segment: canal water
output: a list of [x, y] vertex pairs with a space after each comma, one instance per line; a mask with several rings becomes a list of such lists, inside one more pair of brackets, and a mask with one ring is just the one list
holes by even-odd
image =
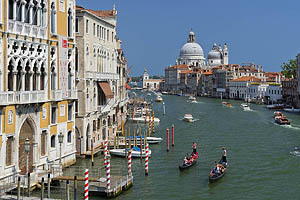
[[[189, 103], [188, 98], [168, 95], [162, 95], [166, 108], [166, 115], [163, 115], [162, 103], [154, 103], [155, 115], [160, 118], [161, 122], [156, 128], [155, 136], [163, 137], [164, 141], [160, 144], [151, 145], [152, 156], [149, 162], [149, 176], [145, 177], [144, 172], [144, 162], [139, 159], [133, 159], [132, 166], [134, 183], [132, 188], [116, 198], [124, 200], [135, 199], [199, 199], [203, 200], [232, 199], [247, 199], [251, 200], [258, 199], [300, 199], [300, 174], [299, 170], [300, 154], [295, 148], [300, 147], [300, 115], [285, 113], [291, 121], [291, 126], [282, 127], [273, 123], [273, 111], [267, 110], [264, 106], [251, 104], [252, 111], [244, 111], [239, 107], [242, 101], [229, 101], [234, 106], [230, 108], [222, 106], [220, 99], [197, 97], [198, 103]], [[221, 158], [222, 146], [226, 146], [228, 163], [227, 173], [221, 180], [212, 184], [208, 184], [208, 176], [215, 161]], [[178, 170], [178, 165], [187, 153], [191, 153], [193, 140], [197, 143], [199, 155], [198, 162], [194, 167], [182, 172]], [[175, 148], [170, 147], [170, 151], [166, 152], [166, 129], [173, 124], [175, 125]], [[111, 165], [117, 168], [127, 169], [127, 162], [124, 158], [112, 157]], [[197, 120], [192, 123], [183, 122], [182, 119], [185, 113], [191, 113]], [[82, 166], [90, 165], [90, 160], [82, 159], [76, 164]], [[103, 163], [103, 155], [95, 157], [97, 164]], [[102, 199], [101, 197], [90, 197], [91, 200]], [[149, 98], [155, 100], [153, 93]]]

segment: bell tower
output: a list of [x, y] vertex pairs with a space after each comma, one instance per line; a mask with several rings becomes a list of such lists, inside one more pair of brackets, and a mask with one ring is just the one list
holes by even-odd
[[223, 53], [223, 64], [228, 65], [229, 61], [228, 56], [228, 48], [226, 43], [224, 44]]

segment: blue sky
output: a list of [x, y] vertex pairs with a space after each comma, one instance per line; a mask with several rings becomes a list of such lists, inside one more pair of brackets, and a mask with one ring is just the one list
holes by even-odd
[[280, 65], [300, 53], [300, 0], [294, 0], [190, 0], [188, 1], [180, 0], [76, 0], [77, 4], [87, 8], [91, 8], [95, 10], [105, 10], [112, 9], [114, 3], [118, 11], [118, 26], [117, 31], [118, 36], [123, 42], [122, 46], [128, 61], [128, 66], [133, 65], [130, 75], [141, 75], [145, 66], [151, 75], [156, 74], [164, 75], [164, 67], [175, 64], [175, 60], [179, 55], [180, 47], [186, 42], [190, 27], [195, 33], [197, 42], [201, 45], [204, 51], [205, 58], [212, 47], [213, 42], [220, 44], [228, 43], [229, 52], [229, 63], [234, 64], [238, 64], [251, 62], [257, 64], [262, 65], [265, 71], [280, 71]]

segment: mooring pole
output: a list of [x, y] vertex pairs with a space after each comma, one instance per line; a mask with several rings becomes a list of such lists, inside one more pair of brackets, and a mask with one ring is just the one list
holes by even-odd
[[70, 200], [70, 193], [69, 188], [70, 190], [69, 184], [69, 180], [67, 180], [66, 183], [66, 196], [67, 200]]
[[51, 175], [52, 174], [48, 173], [48, 177], [47, 184], [48, 188], [47, 186], [47, 198], [50, 198], [50, 189], [51, 185], [50, 187], [51, 179], [51, 177], [50, 179]]
[[45, 199], [44, 198], [44, 177], [42, 177], [41, 191], [41, 200]]
[[172, 146], [174, 146], [174, 124], [172, 124]]
[[20, 200], [21, 188], [21, 178], [19, 175], [18, 180], [18, 184], [17, 188], [18, 186], [17, 191], [17, 200]]
[[169, 151], [169, 128], [167, 128], [167, 151]]
[[74, 176], [74, 200], [77, 200], [77, 186], [78, 188], [77, 180], [77, 176]]

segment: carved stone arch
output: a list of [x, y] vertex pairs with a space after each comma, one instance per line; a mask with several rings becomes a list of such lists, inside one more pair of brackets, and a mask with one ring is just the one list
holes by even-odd
[[12, 64], [15, 68], [16, 64], [16, 61], [14, 57], [10, 56], [8, 56], [8, 60], [7, 63], [13, 62], [12, 63]]

